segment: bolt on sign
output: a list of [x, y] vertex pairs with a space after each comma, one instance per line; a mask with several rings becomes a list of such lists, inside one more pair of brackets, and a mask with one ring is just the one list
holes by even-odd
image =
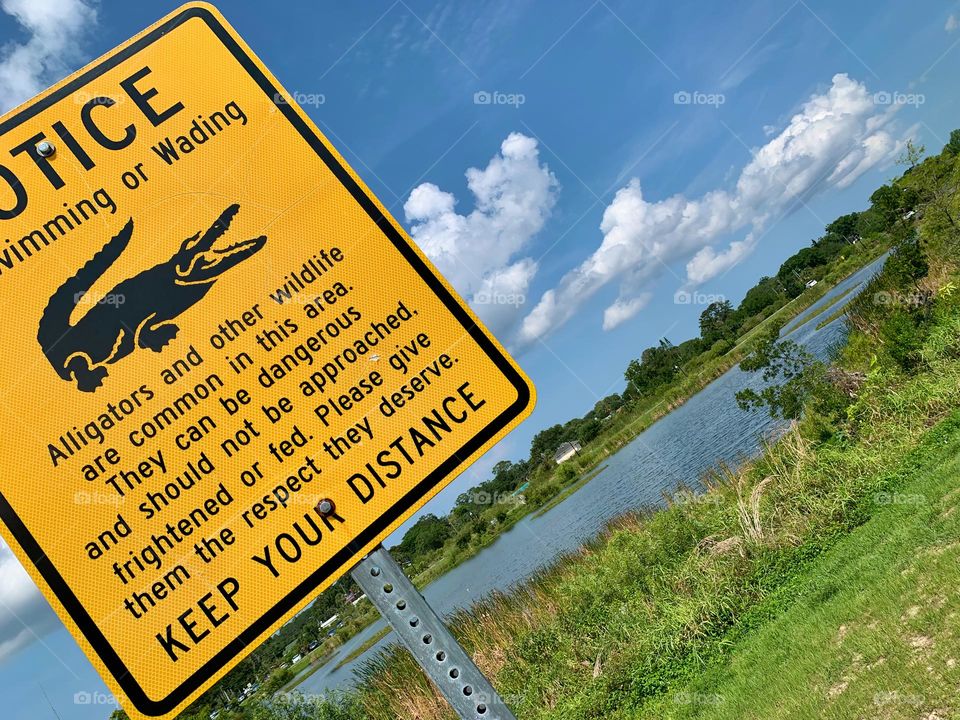
[[0, 326], [0, 433], [0, 508], [4, 537], [128, 711], [134, 717], [169, 717], [180, 711], [373, 548], [531, 411], [534, 393], [530, 382], [299, 107], [213, 7], [191, 3], [1, 119], [0, 202], [0, 279], [5, 321]]

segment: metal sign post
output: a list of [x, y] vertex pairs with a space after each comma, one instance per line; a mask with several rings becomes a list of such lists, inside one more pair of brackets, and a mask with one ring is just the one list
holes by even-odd
[[517, 720], [493, 687], [426, 600], [407, 577], [386, 549], [379, 547], [364, 559], [352, 570], [351, 574], [433, 683], [463, 720]]

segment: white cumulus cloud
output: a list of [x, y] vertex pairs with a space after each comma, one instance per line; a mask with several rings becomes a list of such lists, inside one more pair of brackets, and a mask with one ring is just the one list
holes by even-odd
[[960, 22], [955, 14], [951, 14], [948, 18], [946, 22], [945, 27], [946, 32], [951, 33], [957, 30], [960, 26]]
[[5, 111], [25, 101], [71, 71], [76, 61], [83, 57], [80, 42], [96, 21], [96, 9], [81, 0], [1, 0], [0, 8], [15, 19], [30, 35], [24, 42], [7, 44], [0, 52], [0, 108]]
[[[686, 262], [685, 288], [699, 285], [725, 272], [752, 252], [767, 225], [828, 187], [846, 188], [869, 169], [891, 162], [904, 144], [891, 125], [895, 108], [879, 106], [864, 84], [838, 73], [827, 91], [810, 97], [782, 130], [754, 152], [732, 188], [716, 189], [694, 198], [678, 194], [659, 201], [645, 198], [640, 182], [636, 177], [618, 191], [604, 213], [600, 227], [604, 238], [599, 246], [586, 260], [563, 276], [556, 287], [547, 291], [521, 324], [518, 341], [523, 345], [547, 334], [568, 320], [588, 298], [612, 281], [620, 281], [619, 297], [604, 312], [603, 327], [610, 330], [640, 312], [650, 299], [650, 285], [671, 263]], [[745, 236], [718, 247], [726, 235], [745, 230]]]
[[405, 217], [411, 225], [411, 235], [459, 292], [468, 298], [478, 315], [497, 332], [505, 332], [516, 322], [537, 269], [537, 263], [525, 254], [533, 237], [543, 228], [556, 202], [558, 190], [557, 180], [546, 165], [540, 161], [537, 141], [520, 133], [512, 133], [502, 142], [499, 153], [492, 158], [485, 169], [470, 168], [466, 173], [468, 187], [474, 197], [474, 209], [468, 214], [458, 214], [454, 195], [430, 183], [423, 183], [412, 191], [404, 206]]

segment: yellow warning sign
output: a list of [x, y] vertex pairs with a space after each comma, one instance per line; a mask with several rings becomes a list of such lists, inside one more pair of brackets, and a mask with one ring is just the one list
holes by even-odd
[[0, 284], [4, 307], [0, 335], [0, 514], [6, 539], [132, 716], [165, 718], [182, 709], [384, 538], [531, 411], [534, 388], [510, 358], [215, 9], [191, 3], [0, 120], [5, 153], [0, 166]]

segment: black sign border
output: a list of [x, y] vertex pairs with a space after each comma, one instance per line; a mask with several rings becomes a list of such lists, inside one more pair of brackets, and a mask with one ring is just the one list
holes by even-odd
[[518, 397], [504, 412], [409, 491], [402, 499], [229, 644], [164, 699], [151, 699], [97, 626], [35, 538], [0, 491], [0, 517], [133, 705], [144, 715], [154, 717], [172, 712], [193, 693], [241, 654], [275, 623], [306, 598], [366, 545], [435, 487], [448, 475], [529, 407], [532, 394], [529, 386], [491, 339], [475, 322], [327, 147], [290, 104], [282, 100], [284, 96], [216, 16], [208, 8], [193, 6], [184, 9], [48, 95], [0, 123], [0, 135], [5, 134], [158, 40], [192, 18], [202, 19], [360, 205], [516, 389]]

